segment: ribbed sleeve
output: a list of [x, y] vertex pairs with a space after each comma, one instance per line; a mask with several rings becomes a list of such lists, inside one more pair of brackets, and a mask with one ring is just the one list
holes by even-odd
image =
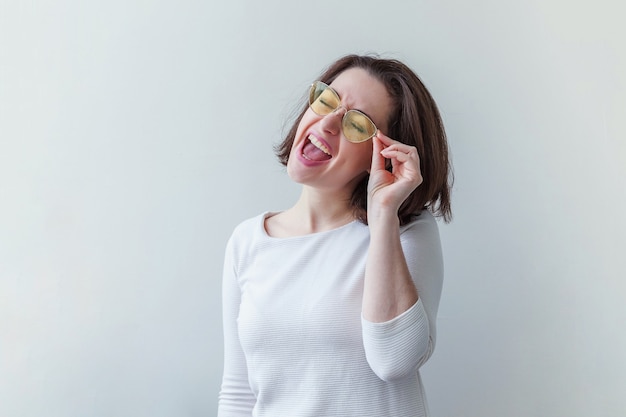
[[224, 355], [224, 368], [222, 384], [219, 396], [219, 404], [218, 417], [251, 417], [253, 408], [256, 403], [256, 399], [249, 386], [246, 360], [239, 340], [237, 324], [241, 299], [241, 291], [237, 280], [236, 261], [236, 243], [232, 236], [227, 245], [224, 262], [222, 286], [223, 309]]
[[413, 306], [399, 316], [389, 321], [381, 323], [373, 323], [362, 318], [363, 342], [367, 360], [374, 373], [382, 380], [389, 381], [406, 377], [415, 373], [421, 364], [423, 358], [430, 355], [433, 345], [430, 336], [428, 319], [420, 298]]

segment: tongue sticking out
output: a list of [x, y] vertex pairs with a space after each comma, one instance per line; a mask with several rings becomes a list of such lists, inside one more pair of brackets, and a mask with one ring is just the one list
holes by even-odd
[[323, 161], [327, 160], [332, 157], [319, 149], [308, 140], [303, 149], [303, 154], [307, 159], [315, 161]]

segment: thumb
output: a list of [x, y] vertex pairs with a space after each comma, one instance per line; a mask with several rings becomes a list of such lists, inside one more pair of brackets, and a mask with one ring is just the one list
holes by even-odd
[[385, 170], [385, 158], [381, 154], [381, 153], [385, 146], [380, 140], [377, 133], [372, 139], [373, 143], [373, 148], [371, 168], [370, 173], [374, 172], [378, 170]]

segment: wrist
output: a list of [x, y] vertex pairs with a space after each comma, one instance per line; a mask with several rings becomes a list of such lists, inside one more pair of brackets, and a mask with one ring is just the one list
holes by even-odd
[[399, 218], [397, 213], [397, 209], [386, 207], [380, 207], [376, 208], [369, 208], [367, 220], [368, 220], [368, 224], [371, 230], [380, 228], [383, 229], [387, 229], [391, 227], [398, 228], [400, 223]]

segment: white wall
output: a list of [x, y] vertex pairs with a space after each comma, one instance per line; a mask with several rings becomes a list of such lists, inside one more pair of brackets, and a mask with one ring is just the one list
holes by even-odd
[[0, 415], [33, 417], [108, 416], [214, 416], [221, 371], [220, 275], [224, 243], [236, 223], [261, 211], [288, 208], [299, 192], [273, 158], [271, 147], [280, 139], [285, 121], [321, 68], [344, 53], [376, 51], [405, 61], [420, 75], [438, 101], [447, 126], [455, 166], [454, 223], [441, 226], [447, 277], [440, 311], [438, 348], [423, 373], [434, 416], [623, 416], [626, 409], [625, 255], [626, 99], [626, 30], [620, 19], [625, 11], [621, 1], [386, 1], [257, 2], [157, 1], [24, 2], [2, 0], [0, 7]]

